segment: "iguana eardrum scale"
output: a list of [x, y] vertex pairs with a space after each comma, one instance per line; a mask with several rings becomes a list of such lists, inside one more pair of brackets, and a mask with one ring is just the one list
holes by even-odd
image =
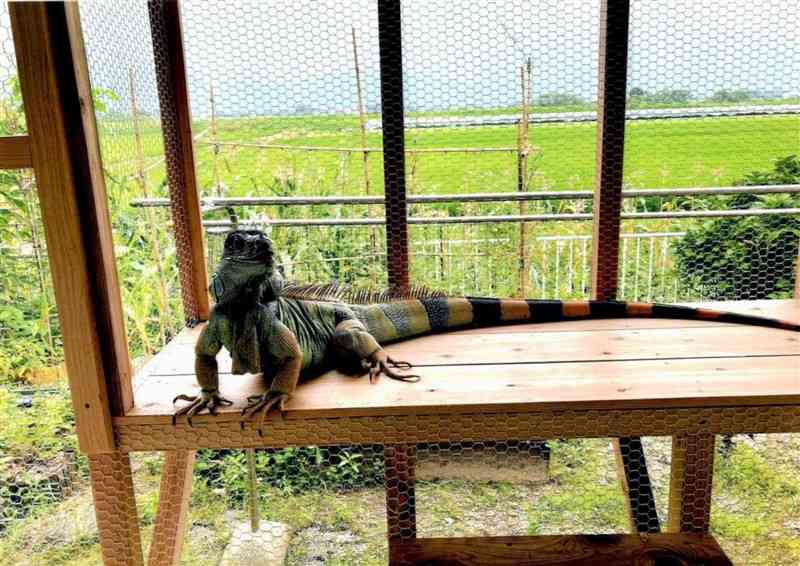
[[[410, 363], [394, 360], [383, 350], [382, 345], [404, 339], [448, 330], [525, 323], [607, 318], [662, 318], [692, 320], [710, 320], [800, 331], [800, 324], [761, 317], [671, 305], [609, 301], [569, 301], [452, 297], [427, 292], [411, 293], [417, 297], [394, 298], [366, 293], [348, 293], [333, 286], [283, 287], [282, 279], [275, 269], [271, 241], [260, 230], [232, 231], [226, 239], [221, 260], [209, 287], [216, 304], [197, 342], [195, 368], [201, 392], [198, 396], [179, 395], [176, 399], [191, 402], [176, 412], [174, 417], [186, 415], [190, 425], [192, 416], [205, 409], [214, 414], [217, 408], [232, 403], [220, 395], [216, 356], [223, 345], [231, 354], [234, 374], [262, 373], [269, 386], [265, 394], [252, 397], [243, 412], [243, 421], [260, 413], [259, 433], [267, 411], [277, 407], [282, 411], [301, 377], [335, 368], [350, 372], [368, 373], [371, 383], [382, 373], [394, 379], [416, 380], [419, 376], [397, 372], [394, 368], [411, 369]], [[375, 298], [380, 302], [369, 304], [352, 304], [347, 301], [362, 303]]]

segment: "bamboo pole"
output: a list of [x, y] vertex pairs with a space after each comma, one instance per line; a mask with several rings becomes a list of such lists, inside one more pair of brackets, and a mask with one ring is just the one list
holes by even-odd
[[[159, 236], [158, 224], [153, 209], [148, 209], [147, 218], [150, 229], [150, 238], [156, 263], [159, 286], [159, 296], [161, 312], [159, 319], [159, 337], [162, 347], [168, 340], [173, 328], [165, 326], [165, 320], [172, 320], [171, 310], [169, 306], [169, 292], [167, 280], [163, 267], [164, 263]], [[140, 189], [145, 198], [149, 198], [149, 190], [145, 171], [143, 146], [141, 138], [141, 132], [133, 69], [131, 66], [128, 71], [132, 121], [136, 156], [136, 166], [137, 170], [136, 179]]]
[[[368, 197], [371, 193], [371, 186], [369, 170], [369, 156], [370, 152], [368, 145], [364, 104], [363, 88], [362, 84], [357, 41], [355, 27], [351, 25], [351, 33], [355, 76], [356, 82], [357, 108], [359, 119], [359, 124], [361, 139], [365, 189], [365, 193]], [[369, 232], [370, 247], [374, 256], [379, 254], [378, 244], [375, 230], [371, 228]], [[368, 217], [372, 217], [376, 214], [373, 206], [368, 206], [367, 213]], [[372, 263], [376, 269], [380, 266], [376, 263]], [[377, 278], [377, 272], [372, 275]]]
[[[520, 66], [521, 106], [521, 119], [518, 129], [517, 141], [518, 145], [517, 173], [518, 177], [518, 192], [527, 192], [527, 171], [528, 155], [530, 147], [529, 132], [529, 109], [531, 86], [531, 62], [529, 57], [526, 66]], [[518, 252], [519, 260], [519, 288], [518, 295], [526, 298], [530, 286], [529, 275], [529, 263], [526, 249], [527, 245], [528, 227], [527, 223], [521, 222], [519, 228], [519, 248]], [[526, 201], [520, 201], [519, 206], [520, 216], [527, 215], [528, 206]]]
[[209, 97], [211, 112], [212, 162], [213, 180], [215, 189], [218, 196], [223, 196], [220, 183], [218, 164], [218, 156], [220, 151], [215, 100], [213, 81], [209, 82]]
[[256, 469], [255, 448], [247, 448], [249, 484], [249, 504], [251, 528], [252, 533], [258, 532], [260, 528], [260, 510]]
[[367, 142], [366, 123], [363, 98], [363, 90], [361, 76], [355, 27], [351, 25], [352, 42], [357, 93], [357, 105], [362, 146], [365, 184], [365, 194], [370, 195], [369, 154]]

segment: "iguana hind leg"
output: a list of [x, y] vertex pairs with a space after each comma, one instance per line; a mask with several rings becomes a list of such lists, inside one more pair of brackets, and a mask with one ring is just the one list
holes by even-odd
[[392, 359], [358, 319], [349, 319], [338, 323], [333, 339], [333, 346], [340, 360], [352, 361], [355, 357], [362, 371], [367, 371], [371, 383], [376, 383], [381, 373], [393, 379], [412, 382], [420, 380], [420, 376], [415, 374], [407, 374], [396, 372], [393, 368], [408, 370], [413, 366], [408, 362]]

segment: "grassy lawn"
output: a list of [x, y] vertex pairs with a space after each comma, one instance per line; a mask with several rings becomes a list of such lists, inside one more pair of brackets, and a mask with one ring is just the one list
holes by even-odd
[[[604, 439], [552, 441], [551, 477], [545, 482], [515, 483], [500, 481], [428, 480], [417, 483], [418, 527], [420, 535], [438, 537], [627, 532], [624, 499], [618, 483], [610, 443]], [[800, 562], [800, 481], [796, 472], [800, 459], [800, 439], [795, 435], [764, 435], [753, 438], [737, 437], [732, 451], [716, 453], [712, 531], [736, 565], [792, 566]], [[260, 491], [262, 520], [281, 522], [291, 527], [292, 535], [286, 565], [300, 566], [315, 562], [338, 565], [361, 564], [378, 566], [386, 563], [384, 496], [380, 486], [370, 485], [342, 490], [335, 487], [291, 493], [263, 485]], [[100, 565], [99, 547], [89, 493], [83, 489], [58, 504], [41, 509], [0, 536], [0, 552], [9, 564], [36, 566]], [[182, 564], [219, 564], [235, 526], [248, 521], [248, 513], [234, 492], [214, 487], [196, 475]], [[154, 454], [136, 454], [134, 460], [135, 484], [145, 550], [151, 537], [155, 515], [161, 458]], [[647, 438], [645, 444], [660, 517], [665, 522], [669, 465], [669, 438]]]

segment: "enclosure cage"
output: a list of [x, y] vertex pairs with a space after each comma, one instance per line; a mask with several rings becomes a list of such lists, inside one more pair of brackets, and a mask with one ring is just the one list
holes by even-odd
[[[698, 321], [606, 320], [471, 330], [393, 345], [393, 353], [418, 363], [425, 379], [416, 385], [348, 379], [334, 371], [301, 386], [285, 414], [269, 418], [262, 429], [238, 418], [244, 398], [264, 388], [257, 376], [233, 376], [228, 356], [220, 355], [221, 386], [237, 403], [232, 410], [172, 424], [172, 397], [195, 388], [193, 346], [211, 310], [207, 287], [225, 235], [233, 228], [255, 227], [270, 233], [285, 277], [303, 283], [336, 282], [402, 293], [417, 285], [465, 296], [697, 303], [726, 310], [800, 321], [800, 42], [795, 29], [797, 3], [611, 1], [500, 0], [482, 3], [433, 0], [134, 2], [83, 0], [79, 3], [9, 3], [0, 12], [3, 84], [0, 111], [3, 206], [1, 290], [8, 305], [37, 296], [20, 316], [43, 323], [38, 335], [65, 356], [80, 455], [62, 456], [63, 467], [34, 481], [18, 474], [29, 460], [14, 452], [0, 467], [0, 551], [21, 563], [179, 564], [424, 564], [456, 557], [464, 563], [550, 563], [566, 557], [625, 564], [651, 555], [695, 564], [794, 564], [800, 560], [800, 375], [800, 348], [792, 332]], [[18, 393], [11, 400], [22, 416], [47, 407], [44, 394]], [[73, 515], [91, 482], [96, 524]], [[44, 523], [75, 523], [49, 551]], [[32, 492], [45, 494], [28, 508], [20, 503]], [[14, 320], [0, 320], [5, 337]]]

